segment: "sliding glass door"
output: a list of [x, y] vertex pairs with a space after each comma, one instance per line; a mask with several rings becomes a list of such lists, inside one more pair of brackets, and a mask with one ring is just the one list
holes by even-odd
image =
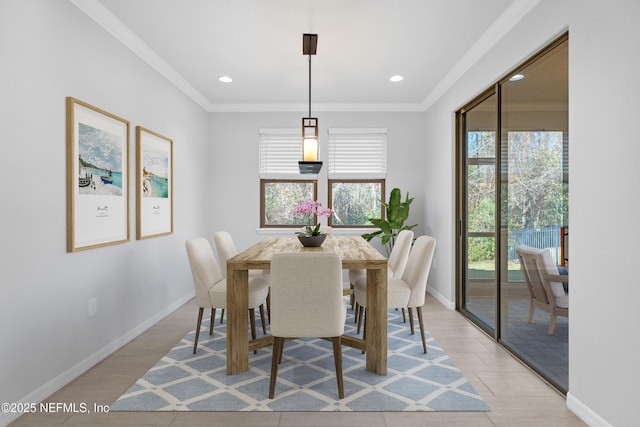
[[496, 326], [496, 304], [497, 300], [496, 273], [496, 149], [497, 102], [495, 93], [489, 92], [481, 97], [461, 114], [462, 126], [465, 131], [461, 134], [464, 165], [462, 212], [463, 217], [460, 221], [464, 264], [462, 274], [463, 279], [462, 306], [484, 328], [493, 332]]
[[[569, 170], [568, 165], [568, 36], [563, 36], [459, 111], [457, 115], [458, 129], [458, 203], [457, 210], [458, 226], [458, 282], [457, 305], [459, 310], [564, 393], [568, 388], [568, 317], [558, 317], [554, 333], [548, 333], [550, 314], [537, 308], [529, 323], [530, 295], [520, 268], [516, 248], [523, 245], [548, 250], [559, 269], [567, 268], [562, 243], [567, 239]], [[568, 284], [564, 284], [564, 292], [568, 294]]]

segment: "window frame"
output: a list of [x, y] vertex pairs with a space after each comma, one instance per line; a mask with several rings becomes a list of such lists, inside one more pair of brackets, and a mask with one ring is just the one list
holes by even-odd
[[[333, 185], [337, 183], [366, 183], [380, 184], [381, 188], [380, 218], [384, 219], [386, 212], [384, 205], [385, 196], [388, 153], [388, 128], [328, 128], [329, 133], [327, 148], [328, 152], [327, 179], [328, 207], [333, 209]], [[358, 162], [355, 169], [344, 168], [344, 160], [340, 161], [340, 154], [345, 155], [347, 160], [353, 156], [369, 159], [371, 145], [366, 143], [367, 140], [374, 140], [374, 147], [378, 148], [373, 151], [380, 155], [381, 162]], [[327, 221], [329, 226], [341, 229], [375, 229], [376, 225], [343, 225], [333, 224], [333, 215]], [[345, 151], [340, 145], [341, 140], [352, 148]], [[363, 152], [362, 142], [369, 146]]]
[[[384, 199], [386, 192], [385, 186], [386, 184], [386, 179], [328, 179], [328, 207], [333, 210], [333, 191], [332, 187], [334, 183], [363, 183], [361, 184], [377, 183], [381, 185], [381, 193], [380, 216], [381, 219], [385, 219], [385, 215], [386, 211], [384, 205]], [[333, 224], [333, 215], [327, 218], [328, 226], [335, 228], [343, 229], [366, 228], [377, 228], [374, 224], [367, 225], [363, 224], [359, 225], [341, 225]]]
[[[279, 224], [273, 225], [265, 223], [265, 185], [273, 183], [282, 183], [280, 184], [293, 183], [298, 184], [302, 183], [313, 184], [313, 199], [317, 201], [318, 189], [318, 184], [317, 179], [260, 179], [260, 228], [269, 229], [277, 229], [284, 228], [288, 229], [305, 227], [304, 226], [308, 224], [291, 224], [285, 225]], [[317, 225], [317, 217], [315, 217], [315, 225]], [[296, 206], [292, 206], [292, 211]]]

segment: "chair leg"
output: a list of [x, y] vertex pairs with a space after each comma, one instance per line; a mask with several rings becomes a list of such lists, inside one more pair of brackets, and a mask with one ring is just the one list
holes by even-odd
[[280, 337], [274, 337], [272, 357], [272, 363], [270, 377], [269, 394], [269, 398], [272, 399], [274, 398], [278, 367], [279, 361], [280, 361], [283, 349], [284, 338]]
[[413, 312], [412, 308], [409, 307], [408, 310], [410, 326], [411, 335], [414, 335], [414, 327]]
[[422, 307], [420, 306], [416, 308], [416, 309], [418, 317], [421, 335], [422, 342], [423, 346], [423, 350], [425, 354], [427, 353], [427, 349], [425, 337], [424, 327], [423, 316]]
[[344, 390], [342, 370], [342, 352], [341, 337], [332, 337], [333, 344], [334, 358], [338, 390], [339, 399], [344, 399]]
[[270, 290], [269, 288], [269, 292], [266, 299], [267, 314], [268, 318], [268, 322], [270, 325]]
[[[256, 339], [256, 329], [255, 314], [255, 310], [256, 309], [253, 308], [249, 309], [250, 320], [251, 332], [252, 341]], [[254, 350], [254, 354], [257, 354], [257, 350]]]
[[262, 303], [259, 307], [260, 312], [261, 322], [263, 333], [263, 335], [266, 335], [266, 328], [265, 315], [264, 306]]
[[406, 313], [405, 308], [402, 308], [403, 323], [406, 323]]
[[223, 309], [225, 308], [221, 309], [221, 313], [220, 324], [224, 323], [223, 322], [224, 317], [225, 313], [225, 309]]
[[214, 326], [214, 322], [216, 310], [216, 308], [212, 308], [211, 310], [210, 325], [209, 335], [211, 335], [213, 334]]
[[204, 309], [205, 308], [201, 307], [200, 306], [198, 314], [198, 318], [196, 328], [196, 332], [194, 340], [194, 343], [193, 354], [196, 354], [196, 352], [198, 341], [200, 330], [203, 315]]
[[357, 334], [360, 334], [361, 330], [362, 320], [366, 309], [361, 306], [358, 307], [357, 326]]
[[532, 323], [533, 317], [535, 310], [534, 303], [533, 305], [533, 300], [531, 300], [530, 303], [528, 318], [528, 323]]
[[550, 321], [548, 330], [548, 334], [553, 334], [556, 324], [557, 319], [557, 315], [553, 313], [551, 313], [550, 317]]
[[355, 302], [354, 286], [351, 282], [350, 284], [350, 288], [351, 290], [350, 299], [351, 309], [353, 312], [354, 308]]
[[357, 323], [358, 321], [360, 309], [360, 307], [359, 303], [355, 302], [354, 315], [354, 323]]

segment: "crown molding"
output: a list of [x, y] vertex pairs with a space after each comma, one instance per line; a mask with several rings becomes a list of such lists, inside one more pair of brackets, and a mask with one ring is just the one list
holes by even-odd
[[68, 0], [97, 23], [153, 68], [204, 109], [209, 112], [212, 108], [212, 103], [197, 90], [180, 74], [143, 41], [128, 27], [114, 15], [101, 3], [97, 0]]
[[[394, 104], [388, 103], [368, 104], [344, 103], [342, 104], [314, 104], [312, 113], [319, 112], [421, 112], [425, 109], [418, 103], [400, 103]], [[290, 112], [299, 113], [307, 111], [309, 104], [292, 104], [263, 103], [259, 104], [212, 104], [209, 112]]]
[[427, 110], [441, 97], [476, 63], [525, 16], [540, 3], [541, 0], [514, 0], [512, 4], [507, 8], [463, 56], [456, 63], [445, 76], [425, 98], [421, 104], [423, 110]]
[[[162, 75], [207, 112], [296, 112], [305, 111], [307, 106], [300, 104], [214, 104], [193, 86], [129, 28], [106, 8], [99, 0], [68, 0]], [[542, 0], [515, 0], [465, 54], [426, 97], [419, 103], [387, 103], [367, 104], [355, 103], [314, 105], [314, 111], [333, 112], [418, 112], [425, 111], [437, 101], [449, 89], [506, 34]]]

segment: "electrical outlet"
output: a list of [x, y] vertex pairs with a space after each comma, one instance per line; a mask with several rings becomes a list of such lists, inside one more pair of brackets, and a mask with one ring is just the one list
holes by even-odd
[[97, 298], [93, 298], [88, 301], [88, 318], [92, 318], [96, 316], [97, 314]]

